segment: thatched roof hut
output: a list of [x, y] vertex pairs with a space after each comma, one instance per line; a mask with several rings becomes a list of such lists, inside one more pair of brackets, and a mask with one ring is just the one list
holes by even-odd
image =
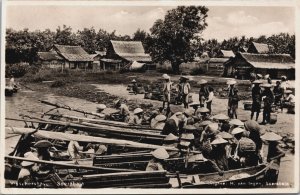
[[49, 52], [39, 52], [37, 53], [39, 60], [44, 61], [50, 61], [59, 60], [63, 60], [63, 58], [56, 53], [57, 52], [51, 51]]
[[111, 47], [108, 48], [107, 53], [107, 57], [114, 59], [118, 59], [118, 58], [128, 62], [134, 62], [132, 61], [143, 62], [150, 62], [152, 61], [150, 55], [145, 53], [144, 47], [140, 41], [111, 41]]
[[220, 57], [227, 58], [234, 57], [235, 55], [232, 50], [220, 50]]
[[261, 43], [251, 42], [247, 51], [249, 53], [264, 54], [270, 53], [273, 49], [274, 51], [274, 47], [271, 45]]
[[93, 59], [81, 46], [77, 46], [61, 45], [55, 44], [53, 47], [54, 50], [66, 60], [70, 62], [92, 62], [93, 60]]
[[241, 53], [237, 53], [235, 57], [230, 59], [228, 62], [224, 63], [224, 76], [236, 76], [244, 78], [248, 78], [251, 72], [263, 74], [269, 74], [273, 78], [280, 78], [281, 75], [286, 75], [290, 79], [295, 79], [295, 61], [290, 55], [286, 54], [261, 54]]

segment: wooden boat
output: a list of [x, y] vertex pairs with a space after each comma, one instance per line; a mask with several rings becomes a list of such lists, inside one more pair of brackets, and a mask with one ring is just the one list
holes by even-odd
[[253, 167], [244, 168], [233, 170], [225, 171], [223, 176], [221, 176], [217, 173], [198, 174], [194, 175], [189, 175], [188, 182], [181, 180], [182, 188], [252, 188], [259, 187], [265, 185], [266, 179], [266, 175], [268, 168], [268, 164], [263, 164]]

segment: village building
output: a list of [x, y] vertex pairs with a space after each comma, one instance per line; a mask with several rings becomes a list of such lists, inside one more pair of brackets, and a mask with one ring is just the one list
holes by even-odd
[[247, 53], [263, 54], [271, 53], [274, 49], [275, 48], [271, 45], [261, 43], [251, 42], [248, 48]]
[[221, 58], [228, 58], [236, 56], [235, 55], [232, 50], [220, 50], [218, 57]]
[[110, 41], [110, 43], [107, 49], [106, 56], [107, 57], [100, 60], [103, 65], [103, 69], [106, 70], [119, 70], [125, 67], [130, 67], [132, 64], [145, 67], [147, 69], [154, 66], [155, 67], [151, 62], [152, 62], [150, 55], [145, 53], [144, 47], [140, 41]]
[[90, 54], [90, 56], [93, 60], [92, 65], [92, 69], [96, 71], [99, 70], [103, 70], [103, 65], [101, 63], [101, 59], [105, 58], [106, 54], [106, 51], [95, 51], [95, 54]]
[[39, 52], [37, 53], [38, 59], [37, 63], [43, 66], [45, 66], [49, 68], [58, 69], [62, 69], [62, 71], [65, 67], [64, 68], [65, 63], [64, 59], [55, 52], [53, 51], [49, 51], [51, 52]]
[[287, 76], [288, 79], [295, 79], [295, 62], [293, 58], [288, 54], [264, 54], [242, 53], [237, 53], [235, 57], [231, 59], [224, 63], [224, 76], [229, 77], [234, 77], [242, 79], [248, 79], [251, 73], [261, 74], [264, 75], [269, 74], [272, 79], [279, 79], [283, 75]]
[[92, 67], [93, 58], [80, 46], [59, 45], [58, 45], [56, 44], [52, 47], [51, 52], [56, 52], [64, 61], [64, 68], [77, 69], [91, 69]]

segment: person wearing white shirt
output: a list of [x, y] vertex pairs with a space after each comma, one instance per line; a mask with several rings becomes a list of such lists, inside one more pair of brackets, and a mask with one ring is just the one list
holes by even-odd
[[212, 108], [211, 108], [213, 97], [214, 99], [214, 94], [213, 89], [214, 88], [210, 87], [209, 87], [208, 91], [209, 89], [209, 94], [207, 99], [206, 102], [207, 109], [209, 109], [209, 114], [211, 114]]

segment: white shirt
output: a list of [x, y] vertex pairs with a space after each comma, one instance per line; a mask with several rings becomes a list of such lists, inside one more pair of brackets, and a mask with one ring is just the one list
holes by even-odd
[[214, 97], [214, 93], [213, 92], [209, 92], [209, 94], [207, 102], [211, 102], [212, 101]]

